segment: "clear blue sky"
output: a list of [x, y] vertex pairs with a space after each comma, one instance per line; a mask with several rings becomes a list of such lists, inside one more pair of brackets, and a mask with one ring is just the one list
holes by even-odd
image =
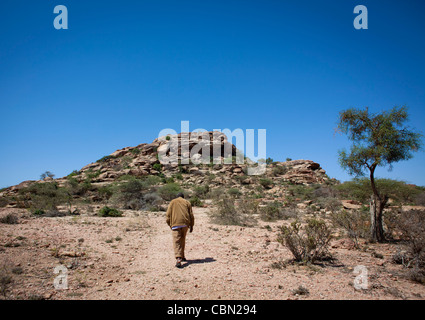
[[[267, 129], [267, 155], [275, 160], [294, 159], [310, 159], [320, 163], [330, 176], [344, 181], [351, 178], [338, 166], [337, 151], [348, 145], [347, 138], [334, 134], [339, 112], [350, 107], [368, 107], [375, 112], [406, 104], [409, 108], [412, 127], [425, 133], [425, 2], [421, 0], [354, 1], [346, 0], [210, 1], [137, 1], [1, 0], [0, 5], [0, 104], [1, 112], [0, 141], [0, 187], [16, 184], [24, 180], [38, 179], [42, 172], [49, 170], [61, 177], [118, 149], [152, 141], [163, 128], [172, 128], [179, 132], [181, 120], [190, 120], [190, 129]], [[396, 164], [391, 173], [384, 169], [377, 172], [379, 176], [399, 179], [425, 186], [425, 152], [419, 152], [413, 160]], [[366, 5], [369, 11], [369, 30], [354, 30], [354, 7], [360, 4]], [[56, 30], [53, 26], [55, 5], [66, 5], [69, 12], [69, 30]]]

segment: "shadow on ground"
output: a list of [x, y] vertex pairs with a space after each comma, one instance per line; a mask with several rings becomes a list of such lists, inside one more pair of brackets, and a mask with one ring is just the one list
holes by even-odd
[[182, 268], [187, 267], [192, 264], [199, 264], [215, 262], [216, 260], [214, 258], [210, 257], [207, 257], [203, 259], [199, 259], [187, 260], [183, 265], [182, 263]]

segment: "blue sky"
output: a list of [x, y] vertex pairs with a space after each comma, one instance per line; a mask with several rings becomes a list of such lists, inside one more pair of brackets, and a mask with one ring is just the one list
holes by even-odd
[[[61, 177], [120, 148], [153, 141], [163, 128], [172, 128], [179, 132], [181, 120], [190, 120], [190, 129], [267, 129], [267, 155], [275, 160], [296, 159], [310, 159], [320, 163], [330, 176], [344, 181], [351, 178], [340, 167], [337, 160], [338, 150], [349, 145], [345, 137], [334, 134], [339, 112], [350, 107], [367, 107], [376, 112], [403, 105], [409, 106], [412, 127], [425, 133], [425, 2], [420, 0], [354, 1], [349, 0], [209, 1], [76, 1], [26, 1], [2, 0], [0, 4], [0, 109], [1, 113], [0, 140], [0, 187], [16, 184], [24, 180], [38, 179], [42, 172], [49, 170]], [[399, 179], [425, 186], [424, 151], [415, 154], [414, 159], [396, 164], [392, 172], [382, 169], [378, 171], [378, 176]], [[354, 30], [354, 7], [359, 4], [366, 5], [369, 12], [369, 30]], [[67, 5], [69, 16], [69, 30], [56, 30], [53, 26], [55, 5]]]

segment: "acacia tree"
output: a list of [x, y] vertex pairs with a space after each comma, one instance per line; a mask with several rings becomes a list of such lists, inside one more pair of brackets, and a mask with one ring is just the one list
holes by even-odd
[[353, 108], [340, 112], [340, 115], [337, 130], [348, 136], [353, 143], [349, 152], [345, 150], [339, 151], [339, 159], [341, 166], [349, 172], [349, 174], [357, 177], [364, 176], [369, 173], [372, 192], [370, 209], [371, 221], [371, 240], [381, 242], [385, 240], [382, 219], [383, 210], [388, 201], [388, 196], [380, 192], [375, 182], [375, 171], [377, 167], [384, 167], [389, 166], [389, 170], [392, 170], [392, 164], [404, 160], [412, 159], [413, 155], [412, 152], [420, 149], [422, 145], [422, 134], [412, 130], [404, 124], [408, 121], [408, 116], [407, 107], [394, 107], [392, 110], [374, 114], [369, 112], [368, 108], [362, 110]]

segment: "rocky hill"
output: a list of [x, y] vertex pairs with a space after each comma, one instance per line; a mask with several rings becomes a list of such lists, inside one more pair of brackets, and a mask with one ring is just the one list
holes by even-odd
[[[309, 160], [298, 160], [283, 162], [274, 162], [268, 161], [265, 174], [257, 176], [247, 176], [247, 167], [252, 165], [249, 159], [245, 159], [242, 164], [236, 164], [237, 148], [229, 142], [223, 133], [207, 132], [208, 139], [202, 139], [196, 134], [188, 134], [186, 153], [192, 154], [189, 163], [183, 164], [187, 156], [182, 150], [182, 134], [158, 138], [150, 143], [143, 143], [137, 146], [120, 149], [62, 178], [54, 179], [48, 177], [38, 181], [25, 181], [17, 185], [2, 190], [0, 196], [12, 199], [22, 191], [34, 184], [56, 181], [59, 187], [66, 187], [71, 182], [81, 184], [90, 184], [88, 192], [90, 199], [96, 201], [99, 197], [94, 190], [99, 187], [119, 182], [132, 178], [142, 178], [152, 176], [159, 177], [158, 184], [165, 184], [171, 182], [180, 184], [184, 189], [193, 186], [208, 185], [209, 189], [224, 187], [229, 188], [237, 188], [241, 194], [250, 193], [261, 193], [264, 197], [283, 198], [288, 185], [329, 184], [333, 182], [319, 164]], [[214, 150], [221, 150], [208, 164], [196, 164], [195, 160], [200, 158], [204, 149], [209, 148], [212, 155]], [[175, 160], [170, 164], [161, 164], [160, 159], [161, 152]], [[10, 200], [8, 205], [13, 207], [17, 205], [16, 201]], [[224, 163], [232, 160], [230, 164]], [[74, 197], [79, 197], [78, 193]]]

